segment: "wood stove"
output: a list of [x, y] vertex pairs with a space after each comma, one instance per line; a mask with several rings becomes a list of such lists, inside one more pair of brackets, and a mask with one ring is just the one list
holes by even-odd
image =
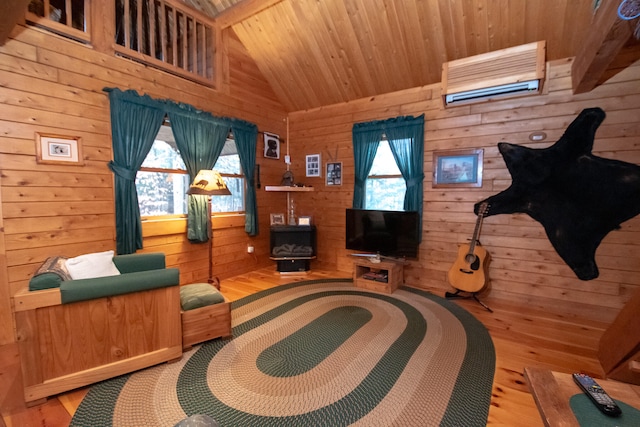
[[310, 268], [310, 261], [316, 258], [316, 226], [299, 226], [273, 225], [270, 230], [270, 259], [277, 261], [277, 271], [282, 272], [289, 272], [308, 271]]

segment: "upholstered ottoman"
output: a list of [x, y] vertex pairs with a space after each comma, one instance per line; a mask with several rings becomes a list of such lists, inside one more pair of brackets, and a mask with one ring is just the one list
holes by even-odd
[[194, 345], [214, 338], [231, 336], [231, 323], [230, 302], [212, 285], [205, 282], [181, 286], [180, 290], [182, 329], [182, 342], [183, 350], [188, 350]]

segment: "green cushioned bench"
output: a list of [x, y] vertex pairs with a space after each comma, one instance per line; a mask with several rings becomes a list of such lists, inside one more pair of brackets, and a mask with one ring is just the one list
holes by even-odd
[[13, 295], [13, 309], [19, 348], [25, 401], [29, 406], [43, 401], [47, 397], [161, 363], [181, 359], [182, 350], [179, 269], [165, 267], [165, 256], [161, 252], [115, 256], [112, 261], [121, 274], [88, 279], [64, 280], [57, 274], [48, 272], [34, 277], [27, 286]]
[[29, 290], [34, 291], [55, 288], [59, 288], [63, 304], [148, 290], [164, 287], [179, 285], [179, 268], [165, 268], [165, 255], [161, 253], [142, 253], [140, 254], [118, 255], [113, 257], [113, 262], [121, 274], [116, 276], [99, 277], [86, 279], [70, 280], [62, 280], [60, 276], [54, 273], [46, 273], [32, 277], [29, 283]]

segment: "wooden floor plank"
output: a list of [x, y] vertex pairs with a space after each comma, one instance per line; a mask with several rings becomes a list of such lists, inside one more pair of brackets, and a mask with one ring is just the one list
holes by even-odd
[[[602, 369], [596, 357], [597, 343], [607, 325], [603, 323], [571, 316], [560, 316], [547, 313], [542, 310], [518, 305], [511, 302], [492, 301], [492, 314], [472, 300], [453, 300], [467, 310], [485, 325], [491, 334], [496, 351], [496, 367], [488, 425], [515, 425], [542, 426], [542, 421], [524, 378], [524, 368], [531, 366], [569, 373], [580, 371], [588, 373], [597, 378], [602, 378]], [[31, 425], [58, 427], [67, 425], [88, 389], [84, 388], [60, 395], [35, 408], [25, 408], [23, 403], [17, 345], [0, 346], [0, 409], [4, 423], [9, 427]], [[265, 268], [250, 273], [223, 280], [221, 284], [221, 292], [232, 301], [274, 287], [287, 283], [328, 278], [346, 278], [345, 272], [317, 270], [313, 269], [305, 274], [280, 274], [273, 268]]]

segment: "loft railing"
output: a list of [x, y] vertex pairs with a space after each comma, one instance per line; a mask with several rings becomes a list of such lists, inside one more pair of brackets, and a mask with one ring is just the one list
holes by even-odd
[[[100, 30], [99, 26], [106, 26], [104, 34], [113, 33], [113, 49], [116, 54], [208, 85], [214, 85], [216, 46], [216, 31], [212, 20], [182, 5], [176, 0], [113, 0], [114, 10], [109, 11], [100, 22], [93, 22], [94, 30]], [[90, 0], [31, 0], [26, 17], [28, 21], [57, 33], [85, 43], [92, 43], [90, 27], [91, 21]]]
[[117, 53], [167, 70], [199, 81], [210, 85], [214, 83], [215, 32], [213, 25], [204, 18], [170, 0], [116, 0], [116, 32], [115, 36]]

